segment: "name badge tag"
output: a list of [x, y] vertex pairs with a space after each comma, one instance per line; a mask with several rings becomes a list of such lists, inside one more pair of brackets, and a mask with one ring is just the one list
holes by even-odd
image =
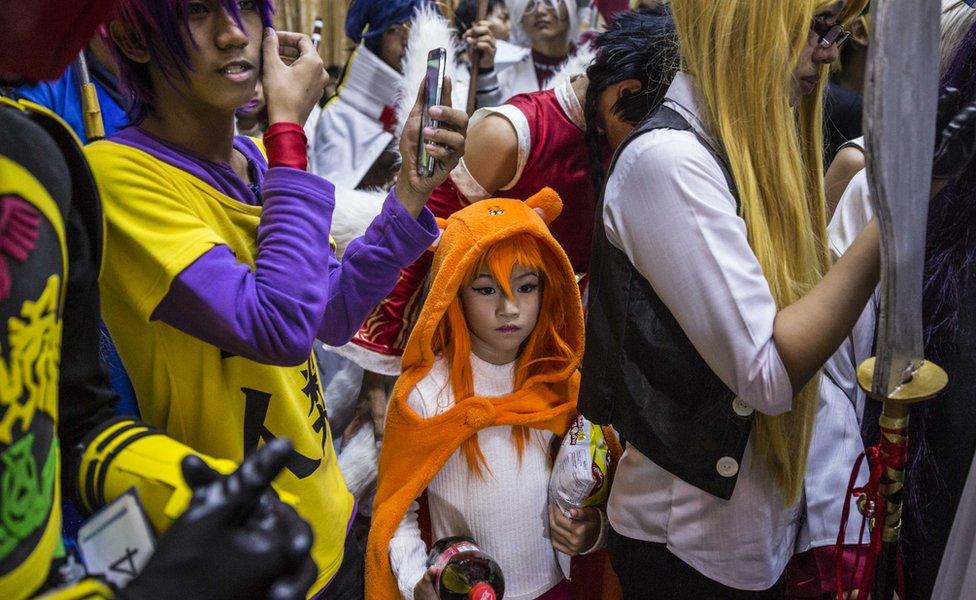
[[154, 551], [155, 536], [142, 508], [136, 490], [132, 488], [93, 515], [78, 531], [78, 547], [89, 574], [102, 577], [122, 589], [139, 573]]

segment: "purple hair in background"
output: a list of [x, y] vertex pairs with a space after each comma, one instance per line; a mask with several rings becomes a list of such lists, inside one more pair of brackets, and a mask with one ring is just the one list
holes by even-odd
[[[185, 71], [191, 68], [190, 51], [183, 42], [189, 36], [187, 0], [119, 0], [112, 18], [121, 20], [138, 41], [149, 49], [151, 59], [169, 81], [184, 77]], [[137, 125], [151, 112], [154, 94], [147, 66], [128, 59], [110, 39], [109, 43], [119, 68], [119, 80], [123, 91], [132, 104], [129, 110], [131, 122]], [[273, 0], [254, 0], [265, 27], [272, 27]], [[218, 0], [220, 5], [242, 26], [239, 4], [239, 0]]]
[[[926, 357], [938, 363], [955, 353], [959, 325], [960, 295], [965, 279], [976, 275], [976, 161], [972, 161], [961, 177], [947, 185], [930, 203], [927, 230], [923, 296], [923, 320]], [[927, 535], [921, 514], [925, 512], [927, 493], [918, 475], [924, 474], [929, 480], [941, 481], [940, 468], [926, 441], [926, 432], [932, 403], [939, 402], [937, 398], [913, 407], [910, 423], [909, 471], [917, 475], [908, 478], [905, 527], [910, 540], [924, 539]], [[959, 43], [949, 67], [942, 80], [942, 86], [959, 88], [964, 104], [976, 100], [976, 26], [973, 26]]]
[[[924, 297], [924, 318], [927, 353], [937, 360], [946, 343], [951, 343], [958, 327], [958, 308], [960, 279], [976, 259], [976, 163], [970, 165], [962, 176], [950, 184], [931, 202], [928, 221]], [[976, 27], [972, 27], [958, 44], [955, 54], [943, 79], [942, 86], [959, 88], [964, 104], [976, 100]]]

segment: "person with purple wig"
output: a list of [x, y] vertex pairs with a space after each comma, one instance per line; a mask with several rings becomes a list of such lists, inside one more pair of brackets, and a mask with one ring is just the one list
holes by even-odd
[[[429, 111], [441, 125], [421, 132], [419, 103], [409, 118], [401, 141], [402, 169], [380, 212], [363, 236], [349, 244], [340, 265], [328, 239], [336, 196], [332, 183], [307, 172], [306, 138], [302, 127], [328, 78], [308, 36], [271, 30], [271, 0], [121, 0], [109, 24], [123, 87], [132, 100], [134, 125], [85, 149], [103, 199], [106, 224], [104, 266], [100, 280], [103, 315], [135, 388], [143, 419], [193, 448], [216, 457], [238, 461], [279, 437], [291, 438], [295, 448], [275, 486], [298, 499], [297, 511], [314, 527], [312, 555], [319, 573], [308, 594], [317, 598], [357, 598], [363, 596], [362, 550], [346, 531], [355, 507], [337, 464], [312, 345], [316, 337], [336, 346], [344, 343], [397, 281], [400, 269], [415, 260], [434, 240], [438, 229], [424, 202], [462, 156], [467, 117], [446, 105]], [[260, 79], [266, 97], [269, 126], [262, 142], [234, 134], [235, 110], [249, 102]], [[417, 175], [416, 148], [421, 134], [439, 165], [431, 178]]]
[[[907, 600], [930, 599], [976, 446], [976, 403], [976, 302], [976, 161], [972, 160], [976, 142], [976, 23], [973, 19], [967, 33], [951, 47], [955, 49], [941, 80], [943, 87], [959, 90], [942, 95], [940, 110], [941, 139], [954, 134], [958, 142], [942, 159], [936, 158], [936, 169], [944, 171], [932, 187], [938, 191], [929, 205], [923, 295], [923, 320], [926, 357], [943, 367], [949, 374], [949, 384], [937, 398], [914, 406], [910, 420], [909, 453], [901, 546], [904, 568]], [[882, 408], [878, 402], [858, 397], [853, 374], [857, 361], [871, 352], [878, 305], [872, 302], [856, 327], [847, 352], [850, 357], [844, 370], [839, 362], [827, 365], [838, 372], [837, 381], [844, 381], [851, 401], [864, 402], [863, 427], [867, 445], [878, 442], [877, 416]], [[873, 214], [864, 170], [854, 177], [839, 203], [829, 228], [831, 249], [840, 253]]]
[[[931, 203], [928, 220], [923, 301], [923, 316], [926, 356], [944, 368], [950, 375], [949, 386], [936, 398], [915, 407], [910, 424], [915, 427], [908, 438], [917, 442], [910, 448], [908, 489], [903, 536], [903, 549], [909, 600], [930, 597], [976, 445], [976, 405], [972, 402], [976, 395], [976, 245], [976, 161], [970, 161], [959, 177], [947, 184]], [[976, 26], [972, 26], [960, 43], [942, 83], [960, 91], [959, 103], [976, 103]], [[970, 104], [970, 110], [976, 111], [976, 104]]]

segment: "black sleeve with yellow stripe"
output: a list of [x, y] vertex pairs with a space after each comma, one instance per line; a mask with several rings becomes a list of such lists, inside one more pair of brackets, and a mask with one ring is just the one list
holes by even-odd
[[[136, 488], [147, 514], [158, 533], [162, 533], [186, 506], [190, 495], [180, 472], [180, 461], [193, 451], [146, 425], [129, 418], [113, 418], [116, 399], [96, 350], [100, 342], [100, 310], [98, 294], [98, 275], [101, 267], [103, 227], [97, 189], [77, 138], [57, 116], [43, 107], [26, 101], [15, 104], [49, 135], [67, 164], [71, 185], [70, 210], [65, 224], [69, 259], [69, 274], [64, 310], [64, 331], [71, 334], [62, 337], [59, 389], [58, 437], [63, 451], [63, 489], [88, 512], [93, 512], [131, 487]], [[233, 469], [234, 463], [200, 456], [216, 470], [225, 473]]]
[[131, 418], [121, 417], [107, 422], [91, 433], [82, 443], [78, 468], [78, 494], [85, 510], [92, 512], [134, 487], [150, 521], [158, 533], [163, 533], [187, 506], [192, 493], [183, 478], [180, 466], [183, 458], [191, 454], [199, 456], [216, 471], [227, 474], [236, 469], [236, 462], [203, 456], [152, 427]]

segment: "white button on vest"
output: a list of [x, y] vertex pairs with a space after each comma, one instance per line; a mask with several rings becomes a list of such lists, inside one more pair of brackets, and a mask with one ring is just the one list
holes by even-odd
[[754, 409], [746, 404], [737, 397], [732, 400], [732, 407], [735, 413], [740, 416], [744, 417], [749, 416], [754, 412]]
[[735, 476], [738, 472], [739, 468], [739, 464], [734, 458], [726, 456], [719, 459], [716, 466], [717, 472], [722, 476], [728, 478]]

